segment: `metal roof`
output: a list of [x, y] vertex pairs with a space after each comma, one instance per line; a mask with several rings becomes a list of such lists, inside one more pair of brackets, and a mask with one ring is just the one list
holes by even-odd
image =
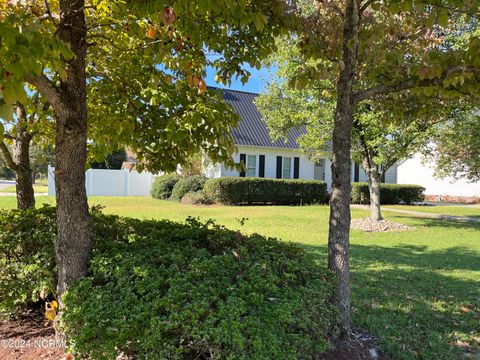
[[216, 88], [221, 91], [226, 102], [231, 105], [240, 116], [240, 120], [236, 128], [231, 129], [233, 138], [236, 145], [252, 146], [276, 148], [295, 149], [300, 148], [296, 140], [300, 135], [307, 133], [305, 127], [297, 128], [292, 128], [288, 131], [287, 138], [274, 141], [271, 137], [267, 126], [260, 113], [257, 109], [254, 101], [258, 94], [234, 90]]

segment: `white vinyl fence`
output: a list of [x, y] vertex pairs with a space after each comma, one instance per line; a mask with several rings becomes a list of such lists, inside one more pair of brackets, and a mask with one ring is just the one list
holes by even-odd
[[[153, 173], [145, 172], [140, 173], [136, 171], [120, 170], [90, 169], [86, 171], [86, 187], [87, 195], [92, 196], [144, 196], [149, 195], [154, 177]], [[48, 171], [48, 195], [55, 195], [55, 181], [54, 176], [55, 168], [49, 166]]]

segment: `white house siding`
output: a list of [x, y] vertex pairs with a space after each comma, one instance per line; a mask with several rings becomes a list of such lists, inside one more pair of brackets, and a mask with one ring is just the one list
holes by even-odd
[[[396, 184], [397, 182], [397, 166], [396, 164], [394, 165], [388, 169], [385, 175], [385, 181], [383, 182], [390, 184]], [[361, 165], [359, 165], [359, 182], [367, 182], [367, 178], [366, 174]], [[354, 178], [355, 164], [352, 164], [352, 181], [354, 181]]]
[[453, 178], [437, 179], [434, 176], [434, 163], [430, 162], [425, 163], [421, 154], [417, 154], [412, 158], [404, 161], [398, 165], [397, 176], [397, 180], [399, 184], [415, 184], [420, 185], [426, 188], [425, 194], [429, 200], [447, 201], [455, 199], [448, 199], [448, 197], [453, 197], [459, 200], [463, 199], [469, 201], [474, 200], [473, 198], [480, 200], [480, 183], [470, 183], [465, 180], [459, 180], [455, 181]]
[[[276, 161], [277, 156], [288, 157], [292, 158], [291, 173], [290, 179], [291, 177], [293, 180], [293, 157], [300, 157], [299, 172], [299, 179], [313, 180], [314, 178], [315, 163], [309, 159], [309, 156], [297, 150], [293, 150], [277, 148], [254, 147], [238, 146], [238, 152], [233, 155], [234, 162], [240, 162], [240, 154], [253, 155], [257, 157], [256, 177], [259, 175], [259, 155], [265, 155], [265, 178], [276, 178]], [[228, 177], [239, 177], [239, 172], [235, 169], [229, 169], [223, 164], [210, 164], [205, 167], [204, 173], [208, 178]], [[325, 180], [330, 189], [331, 184], [331, 164], [329, 160], [325, 158]]]

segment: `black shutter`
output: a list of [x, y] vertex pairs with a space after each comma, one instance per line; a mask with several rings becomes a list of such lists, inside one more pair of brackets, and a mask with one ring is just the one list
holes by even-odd
[[276, 165], [276, 177], [277, 179], [281, 179], [282, 177], [282, 156], [277, 156]]
[[299, 179], [299, 174], [300, 158], [298, 157], [294, 157], [294, 179]]
[[259, 177], [265, 178], [265, 155], [259, 155]]
[[359, 182], [359, 164], [355, 163], [354, 172], [354, 182]]
[[[246, 165], [246, 154], [240, 154], [240, 163], [243, 163], [244, 168]], [[245, 169], [245, 167], [240, 173], [240, 177], [244, 177], [246, 176]]]

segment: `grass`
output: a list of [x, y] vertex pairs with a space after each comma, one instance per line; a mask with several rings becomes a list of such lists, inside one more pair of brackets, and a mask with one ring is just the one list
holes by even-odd
[[[392, 359], [412, 360], [417, 359], [447, 360], [465, 358], [458, 341], [470, 344], [477, 359], [480, 353], [477, 343], [480, 339], [480, 224], [409, 217], [405, 215], [385, 212], [388, 219], [414, 226], [416, 230], [399, 233], [381, 233], [369, 234], [358, 231], [351, 231], [352, 313], [354, 324], [365, 329], [379, 337], [382, 350]], [[325, 262], [327, 252], [326, 245], [329, 210], [327, 206], [283, 207], [226, 207], [220, 206], [198, 207], [147, 198], [128, 198], [92, 197], [89, 204], [103, 204], [105, 212], [144, 219], [161, 218], [182, 221], [189, 215], [205, 219], [211, 218], [228, 227], [250, 233], [255, 232], [289, 241], [297, 242], [318, 256], [320, 261]], [[14, 208], [15, 202], [8, 198], [0, 198], [0, 208]], [[354, 218], [368, 215], [366, 211], [355, 208], [351, 213]], [[53, 199], [49, 197], [38, 197], [37, 203], [54, 203]]]
[[441, 206], [418, 206], [396, 205], [385, 205], [384, 208], [391, 208], [405, 210], [420, 212], [440, 214], [444, 215], [461, 216], [476, 217], [480, 217], [480, 204], [474, 206], [457, 206], [453, 205]]
[[[46, 183], [37, 182], [33, 187], [35, 193], [48, 193], [48, 184]], [[17, 186], [13, 185], [0, 190], [0, 193], [15, 193], [16, 191], [16, 187]]]

